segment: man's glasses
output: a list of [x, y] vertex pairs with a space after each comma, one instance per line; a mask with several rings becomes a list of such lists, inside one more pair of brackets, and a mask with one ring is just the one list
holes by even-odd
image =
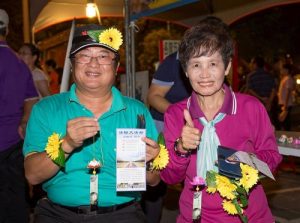
[[74, 56], [76, 64], [77, 63], [86, 64], [91, 62], [94, 57], [97, 60], [98, 64], [103, 65], [111, 65], [113, 61], [115, 58], [110, 57], [112, 56], [106, 55], [92, 56], [85, 54], [77, 54]]

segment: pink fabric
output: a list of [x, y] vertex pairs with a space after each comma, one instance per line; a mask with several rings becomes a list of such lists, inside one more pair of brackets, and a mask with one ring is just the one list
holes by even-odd
[[[220, 122], [216, 124], [216, 131], [219, 137], [221, 145], [231, 148], [256, 154], [256, 156], [267, 163], [272, 171], [274, 171], [283, 158], [279, 154], [275, 136], [267, 113], [263, 105], [255, 98], [251, 96], [231, 92], [229, 88], [224, 85], [225, 93], [225, 99], [222, 107], [219, 111], [226, 113], [226, 117]], [[170, 154], [170, 161], [166, 169], [161, 172], [161, 176], [162, 180], [169, 184], [175, 184], [184, 181], [184, 187], [179, 201], [180, 211], [177, 221], [179, 223], [192, 223], [192, 198], [193, 194], [191, 182], [196, 175], [196, 154], [192, 154], [189, 158], [185, 158], [177, 156], [174, 151], [174, 143], [181, 133], [182, 128], [184, 124], [183, 109], [187, 108], [187, 99], [169, 107], [165, 115], [165, 126], [164, 133], [166, 144]], [[250, 223], [265, 223], [274, 222], [265, 194], [261, 185], [258, 185], [250, 192], [249, 203], [246, 213]], [[206, 194], [205, 189], [203, 193], [201, 223], [230, 222], [240, 222], [239, 216], [231, 216], [224, 212], [222, 205], [222, 199], [217, 195]], [[193, 93], [190, 99], [190, 106], [189, 110], [193, 119], [195, 126], [202, 131], [203, 127], [198, 120], [203, 114], [198, 105], [195, 93]]]

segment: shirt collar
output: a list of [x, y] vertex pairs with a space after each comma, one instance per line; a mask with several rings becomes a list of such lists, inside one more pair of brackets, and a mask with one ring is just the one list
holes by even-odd
[[[223, 84], [223, 88], [225, 92], [225, 96], [223, 104], [219, 112], [217, 113], [224, 113], [228, 115], [232, 115], [236, 114], [236, 111], [237, 105], [235, 93], [225, 84]], [[193, 91], [191, 97], [188, 99], [187, 106], [193, 119], [196, 119], [200, 117], [204, 117], [204, 113], [203, 112], [200, 108], [198, 104], [197, 98], [197, 94]]]
[[[126, 105], [123, 99], [123, 95], [121, 93], [117, 88], [113, 86], [111, 90], [112, 90], [113, 100], [112, 105], [109, 111], [109, 113], [113, 113], [118, 111], [121, 110], [126, 109]], [[76, 94], [76, 84], [72, 84], [70, 89], [70, 93], [69, 100], [71, 102], [75, 102], [80, 103]]]

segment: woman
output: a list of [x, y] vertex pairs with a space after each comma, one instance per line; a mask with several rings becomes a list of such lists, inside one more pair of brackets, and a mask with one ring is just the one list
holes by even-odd
[[21, 58], [27, 65], [31, 71], [32, 73], [35, 86], [39, 94], [40, 98], [50, 95], [49, 86], [48, 82], [47, 77], [44, 73], [39, 67], [39, 57], [40, 53], [39, 49], [32, 44], [28, 43], [26, 43], [20, 48], [18, 53]]
[[[189, 98], [170, 106], [164, 116], [165, 125], [164, 134], [170, 157], [170, 161], [168, 165], [161, 173], [162, 180], [169, 184], [175, 184], [184, 181], [184, 187], [179, 201], [180, 213], [176, 222], [183, 223], [189, 223], [193, 222], [192, 216], [193, 212], [193, 187], [191, 183], [196, 175], [205, 179], [207, 170], [218, 170], [214, 163], [217, 159], [216, 150], [219, 145], [255, 154], [260, 159], [267, 163], [273, 172], [282, 159], [278, 151], [274, 134], [268, 115], [263, 105], [254, 97], [247, 95], [235, 93], [224, 83], [224, 78], [229, 74], [234, 48], [233, 43], [226, 26], [222, 21], [214, 17], [209, 17], [202, 20], [198, 25], [187, 30], [179, 47], [179, 58], [186, 75], [190, 81], [193, 91]], [[202, 193], [201, 223], [212, 222], [241, 222], [238, 215], [229, 215], [222, 209], [222, 198], [217, 194], [208, 194], [205, 188]], [[250, 223], [266, 222], [274, 222], [263, 188], [259, 183], [249, 194], [249, 204], [245, 211]]]

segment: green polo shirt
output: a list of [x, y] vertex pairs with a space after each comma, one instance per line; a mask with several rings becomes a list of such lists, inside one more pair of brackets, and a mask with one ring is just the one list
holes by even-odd
[[[43, 188], [47, 193], [50, 200], [56, 203], [67, 206], [72, 206], [89, 205], [90, 201], [90, 175], [88, 171], [87, 165], [91, 159], [95, 158], [101, 161], [103, 155], [104, 164], [98, 175], [99, 194], [98, 203], [99, 206], [108, 206], [123, 203], [131, 200], [135, 198], [139, 199], [141, 193], [137, 192], [116, 192], [116, 128], [137, 128], [137, 115], [144, 114], [146, 125], [146, 136], [156, 141], [158, 134], [151, 116], [146, 106], [142, 103], [134, 99], [124, 96], [114, 87], [112, 87], [113, 100], [111, 108], [98, 119], [101, 130], [101, 136], [94, 139], [85, 140], [83, 146], [75, 150], [68, 158], [64, 171], [60, 170], [56, 175], [43, 183]], [[79, 102], [75, 92], [76, 85], [72, 85], [70, 91], [45, 98], [34, 106], [29, 120], [23, 149], [24, 155], [34, 152], [43, 152], [47, 143], [48, 137], [55, 132], [59, 134], [63, 137], [66, 133], [67, 122], [72, 119], [83, 116], [88, 117], [93, 117], [92, 112]]]

